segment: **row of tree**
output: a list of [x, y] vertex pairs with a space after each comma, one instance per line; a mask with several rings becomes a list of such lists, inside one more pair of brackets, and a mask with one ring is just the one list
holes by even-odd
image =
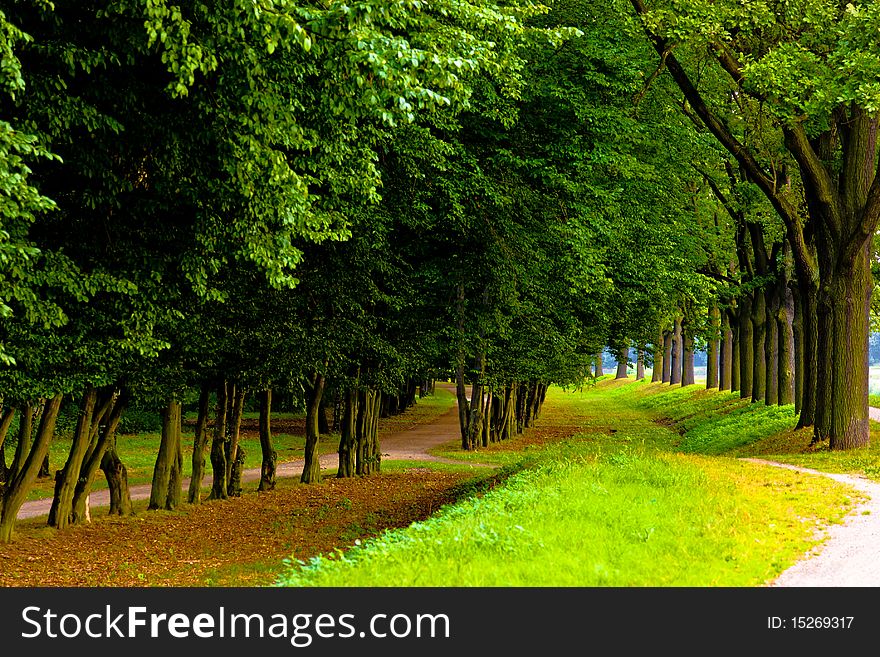
[[[9, 540], [17, 513], [45, 458], [61, 409], [77, 408], [69, 457], [58, 473], [50, 523], [58, 527], [88, 519], [87, 493], [100, 469], [111, 487], [114, 513], [130, 512], [115, 430], [127, 407], [162, 410], [162, 438], [154, 473], [151, 509], [198, 502], [209, 461], [214, 499], [237, 493], [243, 456], [237, 436], [248, 395], [260, 406], [264, 490], [275, 482], [270, 418], [273, 394], [296, 399], [306, 413], [305, 483], [321, 479], [316, 449], [326, 400], [339, 400], [339, 477], [378, 471], [377, 417], [409, 406], [426, 380], [447, 375], [456, 381], [463, 449], [474, 449], [522, 430], [537, 417], [549, 383], [579, 384], [596, 373], [596, 354], [609, 344], [623, 360], [631, 345], [660, 378], [690, 383], [693, 349], [708, 345], [712, 383], [765, 403], [797, 403], [801, 421], [837, 449], [867, 442], [867, 319], [872, 282], [868, 265], [880, 202], [876, 172], [875, 55], [871, 6], [843, 9], [808, 0], [779, 13], [770, 3], [685, 3], [560, 0], [547, 7], [525, 2], [499, 6], [487, 1], [306, 3], [278, 0], [209, 2], [194, 6], [127, 0], [58, 7], [44, 3], [14, 3], [0, 12], [0, 87], [0, 359], [0, 446], [16, 446], [11, 462], [0, 461], [0, 541]], [[182, 453], [183, 405], [197, 411], [193, 452]], [[192, 460], [192, 481], [184, 496], [181, 477], [185, 457]]]

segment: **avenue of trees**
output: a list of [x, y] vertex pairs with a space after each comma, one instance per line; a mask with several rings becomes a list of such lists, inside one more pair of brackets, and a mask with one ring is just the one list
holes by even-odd
[[[287, 0], [230, 0], [195, 4], [148, 0], [65, 4], [12, 0], [0, 7], [0, 540], [10, 541], [17, 513], [44, 465], [59, 416], [74, 414], [70, 455], [53, 469], [56, 488], [48, 524], [60, 528], [89, 520], [88, 493], [99, 475], [109, 483], [112, 514], [131, 513], [125, 466], [115, 448], [119, 423], [134, 409], [161, 412], [161, 438], [152, 481], [151, 510], [202, 502], [202, 480], [210, 467], [212, 500], [239, 494], [242, 457], [238, 436], [244, 408], [259, 408], [263, 491], [276, 485], [271, 408], [294, 401], [306, 414], [304, 483], [319, 481], [318, 442], [331, 407], [337, 410], [339, 477], [368, 475], [381, 469], [376, 420], [407, 408], [439, 378], [457, 383], [462, 448], [475, 449], [522, 431], [537, 418], [549, 384], [578, 385], [596, 373], [606, 346], [625, 364], [634, 348], [639, 379], [652, 366], [654, 381], [693, 384], [693, 350], [708, 349], [707, 384], [765, 404], [794, 404], [802, 426], [837, 450], [867, 445], [868, 351], [874, 235], [880, 215], [876, 116], [880, 101], [880, 11], [872, 3], [625, 0], [492, 3], [486, 0], [415, 0], [303, 3]], [[197, 411], [193, 451], [181, 449], [183, 411]], [[183, 490], [183, 459], [192, 460], [192, 482]]]

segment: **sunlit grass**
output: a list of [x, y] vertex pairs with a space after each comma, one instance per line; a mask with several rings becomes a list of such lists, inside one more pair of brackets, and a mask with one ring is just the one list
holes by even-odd
[[[851, 507], [853, 494], [845, 487], [827, 479], [726, 458], [678, 451], [683, 437], [670, 422], [662, 422], [662, 406], [690, 400], [698, 388], [669, 390], [663, 403], [645, 403], [652, 396], [648, 384], [610, 380], [577, 392], [550, 391], [541, 423], [578, 424], [576, 435], [561, 442], [518, 453], [519, 471], [484, 495], [471, 497], [405, 529], [388, 532], [353, 549], [291, 565], [280, 585], [353, 586], [754, 586], [770, 580], [816, 542], [816, 529], [840, 519]], [[695, 422], [707, 439], [692, 442], [692, 450], [724, 451], [727, 430], [714, 432]], [[513, 452], [503, 444], [469, 454], [474, 460], [511, 464]], [[701, 394], [720, 416], [724, 402]], [[451, 444], [443, 453], [456, 454]]]

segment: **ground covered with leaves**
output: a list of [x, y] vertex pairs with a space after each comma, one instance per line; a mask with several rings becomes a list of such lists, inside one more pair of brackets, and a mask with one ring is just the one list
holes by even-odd
[[248, 494], [236, 499], [185, 506], [181, 512], [139, 512], [132, 518], [95, 517], [92, 523], [60, 532], [44, 526], [45, 519], [21, 522], [14, 543], [0, 546], [0, 586], [256, 586], [272, 584], [285, 558], [306, 559], [381, 533], [385, 528], [402, 527], [425, 517], [468, 490], [466, 482], [474, 480], [474, 471], [436, 470], [406, 464], [395, 471], [365, 478], [342, 479], [328, 478], [319, 485], [305, 485], [283, 480], [275, 491]]

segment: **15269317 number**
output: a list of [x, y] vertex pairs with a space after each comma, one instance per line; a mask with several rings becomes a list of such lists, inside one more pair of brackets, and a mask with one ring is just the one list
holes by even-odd
[[850, 616], [796, 616], [790, 618], [792, 628], [801, 629], [848, 629], [852, 624], [854, 617]]
[[854, 620], [854, 616], [794, 616], [785, 618], [776, 616], [768, 617], [768, 629], [847, 629], [851, 628]]

